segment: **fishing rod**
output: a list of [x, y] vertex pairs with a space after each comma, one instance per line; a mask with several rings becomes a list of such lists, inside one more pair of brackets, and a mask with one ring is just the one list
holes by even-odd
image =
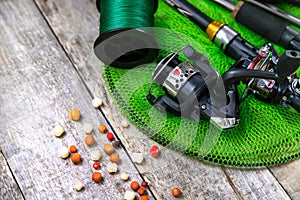
[[[275, 6], [268, 3], [262, 3], [256, 0], [244, 0], [244, 1], [247, 5], [247, 2], [252, 4], [274, 15], [286, 20], [287, 21], [299, 27], [300, 27], [300, 19], [282, 10]], [[216, 3], [220, 5], [230, 11], [234, 11], [236, 9], [239, 11], [237, 4], [229, 0], [212, 0]], [[256, 13], [251, 13], [251, 15], [254, 14]], [[263, 20], [262, 18], [261, 20]]]
[[241, 37], [239, 33], [231, 28], [227, 25], [221, 22], [215, 21], [193, 6], [185, 0], [163, 0], [168, 4], [176, 9], [179, 13], [188, 18], [197, 25], [198, 25], [200, 29], [204, 31], [208, 35], [209, 39], [217, 45], [220, 49], [224, 51], [225, 54], [231, 57], [236, 60], [240, 59], [242, 57], [255, 57], [258, 55], [258, 51], [256, 47], [245, 40]]
[[271, 4], [285, 3], [292, 4], [298, 6], [300, 6], [300, 0], [258, 0], [260, 1]]
[[[263, 3], [265, 4], [258, 2], [260, 1], [250, 0], [246, 0], [246, 1], [255, 5], [269, 12], [286, 20], [299, 27], [300, 27], [300, 19], [282, 10], [275, 6], [268, 3]], [[300, 1], [297, 2], [300, 3]]]
[[[235, 59], [236, 63], [227, 71], [221, 76], [209, 65], [208, 61], [205, 57], [190, 46], [187, 46], [162, 58], [155, 68], [147, 96], [147, 100], [157, 109], [175, 115], [199, 121], [201, 116], [211, 120], [221, 128], [226, 129], [236, 126], [239, 122], [239, 106], [242, 101], [248, 94], [252, 93], [259, 99], [263, 101], [280, 104], [287, 108], [291, 107], [300, 113], [300, 79], [294, 75], [300, 64], [300, 52], [293, 50], [287, 50], [281, 57], [276, 51], [271, 43], [267, 43], [258, 49], [241, 37], [240, 34], [225, 24], [220, 22], [216, 22], [187, 2], [180, 0], [165, 0], [166, 3], [177, 9], [177, 11], [198, 25], [218, 47], [223, 50], [225, 54]], [[161, 85], [166, 94], [156, 97], [151, 92], [151, 88], [154, 83]], [[242, 80], [247, 86], [240, 100], [237, 87]], [[181, 61], [178, 56], [181, 52], [186, 61]]]
[[300, 20], [286, 13], [282, 12], [278, 9], [274, 10], [275, 6], [269, 7], [262, 4], [256, 1], [252, 0], [240, 1], [236, 4], [230, 0], [212, 0], [216, 3], [231, 11], [233, 16], [236, 21], [244, 25], [249, 29], [271, 41], [280, 45], [286, 49], [292, 49], [300, 52], [300, 32], [288, 25], [288, 24], [284, 19], [280, 18], [283, 17], [295, 23], [299, 26]]

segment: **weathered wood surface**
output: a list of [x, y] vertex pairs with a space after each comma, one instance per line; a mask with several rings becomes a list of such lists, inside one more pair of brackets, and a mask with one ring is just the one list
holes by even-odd
[[300, 160], [297, 160], [290, 163], [285, 164], [283, 165], [272, 167], [270, 169], [273, 174], [284, 188], [290, 196], [291, 198], [296, 200], [300, 199], [300, 183], [299, 179], [300, 175]]
[[[117, 175], [109, 175], [102, 169], [104, 180], [101, 184], [93, 184], [90, 178], [92, 171], [89, 155], [92, 149], [98, 147], [107, 142], [105, 135], [101, 135], [94, 131], [97, 143], [96, 147], [90, 148], [83, 143], [84, 135], [82, 131], [82, 123], [87, 122], [93, 123], [95, 129], [99, 123], [106, 123], [100, 114], [91, 105], [91, 95], [100, 96], [104, 101], [103, 112], [121, 140], [125, 148], [117, 150], [123, 160], [119, 170], [131, 174], [131, 180], [135, 179], [141, 181], [139, 173], [149, 182], [151, 191], [156, 199], [172, 199], [170, 189], [175, 186], [180, 187], [183, 192], [182, 199], [291, 199], [299, 199], [299, 182], [296, 177], [300, 170], [298, 161], [270, 169], [250, 170], [243, 170], [219, 167], [208, 165], [175, 152], [162, 148], [162, 156], [158, 159], [153, 159], [147, 153], [150, 147], [154, 143], [132, 125], [128, 129], [120, 126], [123, 119], [108, 93], [101, 77], [101, 70], [99, 62], [95, 57], [92, 50], [93, 41], [98, 36], [98, 13], [93, 2], [81, 0], [70, 1], [66, 0], [34, 0], [43, 15], [41, 15], [32, 1], [26, 0], [21, 5], [19, 1], [0, 1], [0, 36], [1, 40], [0, 57], [0, 118], [4, 119], [0, 125], [0, 147], [25, 198], [30, 199], [89, 199], [122, 199], [125, 189], [129, 189], [129, 183], [124, 183], [119, 180]], [[85, 160], [77, 167], [68, 160], [63, 160], [58, 157], [57, 150], [60, 146], [76, 144]], [[145, 152], [145, 162], [141, 165], [133, 166], [125, 152]], [[61, 138], [54, 138], [50, 132], [53, 126], [59, 123], [66, 127], [66, 134]], [[83, 118], [78, 122], [69, 121], [68, 113], [71, 108], [79, 108], [82, 112]], [[86, 184], [86, 189], [77, 194], [72, 188], [75, 182], [79, 180]], [[78, 75], [82, 77], [91, 93], [88, 93]], [[108, 159], [103, 154], [101, 161], [107, 165]], [[51, 32], [42, 16], [47, 20], [55, 35]], [[8, 195], [14, 196], [14, 192]], [[63, 50], [57, 41], [62, 45]]]
[[[184, 191], [184, 199], [230, 199], [234, 198], [245, 199], [289, 199], [290, 197], [297, 199], [296, 193], [298, 186], [291, 190], [287, 190], [288, 195], [282, 186], [288, 186], [293, 183], [278, 173], [273, 176], [273, 168], [271, 172], [266, 168], [258, 170], [251, 170], [227, 169], [204, 164], [171, 151], [164, 149], [165, 153], [168, 152], [166, 159], [159, 161], [157, 170], [153, 170], [153, 166], [157, 166], [153, 161], [150, 165], [136, 166], [144, 176], [150, 182], [153, 193], [157, 195], [157, 198], [167, 199], [171, 198], [169, 193], [165, 193], [173, 186], [180, 185]], [[98, 69], [98, 62], [91, 54], [91, 49], [94, 39], [98, 34], [98, 15], [93, 2], [78, 1], [71, 3], [67, 1], [51, 1], [35, 0], [61, 42], [74, 64], [93, 93], [102, 97], [105, 101], [105, 105], [102, 109], [110, 122], [118, 134], [129, 153], [139, 151], [144, 152], [148, 150], [152, 142], [132, 126], [126, 130], [120, 126], [122, 118], [110, 97], [104, 84], [102, 79], [96, 79], [102, 71]], [[77, 23], [74, 27], [72, 23], [67, 24], [60, 22], [67, 21], [74, 21], [75, 18]], [[74, 40], [83, 48], [79, 48], [74, 44]], [[278, 169], [285, 171], [285, 164]], [[73, 12], [78, 10], [82, 12]]]
[[[105, 134], [100, 134], [96, 131], [99, 124], [107, 124], [98, 110], [93, 107], [91, 103], [92, 98], [88, 93], [74, 68], [33, 1], [26, 0], [21, 3], [17, 0], [0, 2], [0, 41], [1, 45], [0, 54], [0, 90], [0, 114], [1, 119], [0, 130], [1, 134], [0, 141], [0, 147], [15, 178], [23, 195], [27, 199], [123, 199], [124, 191], [130, 188], [129, 183], [119, 180], [120, 173], [128, 171], [132, 180], [142, 181], [141, 177], [123, 149], [115, 150], [120, 154], [121, 162], [118, 173], [114, 175], [109, 174], [105, 168], [109, 161], [109, 157], [105, 155], [102, 149], [107, 140]], [[101, 169], [104, 179], [98, 184], [92, 182], [91, 177], [93, 170], [92, 166], [93, 162], [90, 157], [91, 152], [96, 149], [100, 149], [102, 154], [101, 162], [103, 165]], [[58, 149], [62, 146], [68, 147], [75, 144], [84, 161], [79, 164], [75, 165], [68, 159], [61, 159], [58, 154]], [[95, 131], [91, 133], [95, 136], [96, 144], [91, 147], [86, 146], [84, 142], [83, 124], [87, 122], [92, 123]], [[70, 121], [69, 116], [69, 111], [74, 108], [81, 110], [82, 116], [79, 122]], [[52, 135], [51, 131], [56, 124], [62, 125], [65, 129], [64, 137], [58, 138]], [[7, 189], [16, 188], [7, 177], [7, 170], [6, 165], [2, 176], [8, 183]], [[84, 183], [85, 189], [80, 192], [74, 191], [73, 186], [78, 181]], [[3, 198], [10, 199], [20, 198], [20, 194], [13, 190]]]
[[1, 199], [23, 199], [22, 194], [16, 182], [15, 181], [13, 176], [6, 162], [5, 158], [0, 151], [0, 178], [1, 176], [0, 183], [0, 193]]

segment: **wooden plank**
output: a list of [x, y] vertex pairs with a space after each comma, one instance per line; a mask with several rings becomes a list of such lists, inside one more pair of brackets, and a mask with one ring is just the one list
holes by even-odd
[[274, 175], [282, 185], [290, 196], [291, 196], [291, 198], [296, 200], [299, 199], [300, 199], [300, 183], [299, 179], [300, 175], [300, 160], [296, 160], [287, 164], [278, 166], [272, 167], [270, 169]]
[[3, 156], [1, 152], [0, 153], [0, 167], [1, 165], [0, 172], [0, 177], [1, 175], [0, 184], [0, 195], [2, 199], [23, 199], [22, 193], [18, 187], [17, 183], [15, 181], [7, 163], [4, 156]]
[[277, 181], [270, 171], [266, 168], [254, 170], [248, 169], [240, 170], [238, 169], [228, 168], [223, 170], [231, 180], [232, 185], [236, 192], [240, 195], [241, 199], [290, 199], [290, 197], [285, 191], [282, 187]]
[[[129, 173], [132, 180], [142, 181], [142, 179], [124, 150], [120, 148], [115, 151], [120, 154], [121, 161], [118, 174], [110, 175], [104, 168], [109, 162], [109, 157], [105, 155], [102, 149], [104, 144], [108, 142], [105, 134], [99, 134], [96, 130], [98, 125], [102, 123], [108, 126], [98, 110], [91, 106], [91, 97], [87, 92], [73, 67], [34, 3], [29, 0], [21, 1], [0, 1], [0, 41], [1, 45], [0, 52], [0, 115], [1, 119], [0, 128], [0, 147], [25, 198], [30, 199], [123, 199], [124, 191], [130, 188], [129, 183], [119, 180], [119, 174], [125, 172]], [[61, 159], [58, 155], [58, 149], [63, 146], [68, 146], [76, 145], [83, 159], [80, 164], [75, 165], [68, 159]], [[98, 185], [91, 180], [91, 175], [95, 171], [92, 167], [91, 153], [99, 148], [102, 154], [101, 162], [102, 166], [101, 171], [104, 178]], [[89, 148], [84, 142], [85, 134], [83, 130], [83, 124], [87, 122], [93, 124], [94, 130], [91, 134], [95, 136], [96, 144]], [[74, 108], [80, 109], [82, 116], [78, 122], [70, 121], [69, 116], [69, 111]], [[57, 138], [52, 135], [51, 131], [56, 124], [62, 125], [65, 129], [63, 137]], [[85, 190], [79, 192], [74, 191], [73, 186], [78, 181], [84, 182]]]
[[[152, 191], [158, 199], [168, 199], [172, 198], [169, 191], [172, 186], [181, 186], [184, 192], [183, 199], [204, 199], [208, 198], [213, 199], [270, 199], [274, 197], [282, 199], [289, 199], [289, 197], [268, 169], [256, 170], [246, 170], [222, 168], [205, 164], [172, 151], [163, 148], [164, 159], [154, 160], [146, 157], [146, 164], [136, 166], [144, 176], [150, 182]], [[118, 109], [109, 95], [105, 84], [101, 78], [101, 69], [99, 69], [99, 62], [94, 56], [92, 50], [93, 43], [98, 34], [98, 12], [93, 3], [79, 0], [70, 2], [66, 0], [62, 1], [48, 0], [49, 1], [36, 0], [39, 7], [73, 62], [77, 67], [84, 80], [95, 96], [100, 96], [104, 101], [103, 111], [121, 139], [124, 145], [129, 152], [147, 152], [150, 146], [155, 143], [137, 130], [132, 125], [126, 129], [120, 126], [123, 119]], [[79, 44], [81, 48], [74, 46], [74, 40]]]

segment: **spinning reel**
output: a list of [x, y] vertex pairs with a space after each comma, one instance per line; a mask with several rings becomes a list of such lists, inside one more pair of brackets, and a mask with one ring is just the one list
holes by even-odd
[[[147, 100], [158, 110], [198, 121], [200, 120], [201, 116], [214, 122], [223, 129], [231, 128], [239, 123], [239, 106], [248, 94], [252, 93], [261, 100], [274, 103], [279, 103], [287, 108], [292, 107], [300, 113], [300, 79], [295, 77], [295, 73], [300, 64], [300, 52], [287, 50], [284, 55], [280, 57], [271, 44], [267, 43], [259, 50], [259, 54], [253, 58], [242, 58], [235, 63], [232, 67], [221, 76], [211, 67], [205, 57], [190, 46], [184, 47], [175, 53], [171, 53], [160, 61], [154, 70]], [[151, 88], [153, 83], [161, 84], [165, 94], [157, 98], [151, 94]], [[237, 86], [242, 80], [247, 86], [240, 100], [238, 96]], [[178, 54], [183, 51], [185, 57], [188, 61], [183, 62], [179, 60]]]

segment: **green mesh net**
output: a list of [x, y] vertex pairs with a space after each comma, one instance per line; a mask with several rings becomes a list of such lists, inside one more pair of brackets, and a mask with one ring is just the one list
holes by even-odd
[[[255, 97], [250, 95], [241, 105], [240, 125], [230, 130], [221, 130], [212, 125], [209, 121], [204, 119], [197, 123], [190, 120], [161, 113], [157, 111], [150, 105], [146, 99], [151, 78], [152, 73], [155, 67], [155, 63], [144, 66], [128, 70], [110, 67], [106, 67], [104, 73], [104, 78], [109, 89], [117, 105], [125, 116], [137, 127], [150, 138], [159, 143], [167, 147], [207, 162], [229, 166], [248, 167], [253, 167], [268, 166], [286, 162], [296, 159], [300, 156], [300, 137], [299, 124], [300, 114], [292, 109], [286, 109], [279, 105], [272, 105], [259, 101]], [[165, 28], [180, 33], [193, 40], [178, 42], [170, 34], [166, 34], [160, 37], [166, 46], [172, 46], [176, 43], [174, 50], [182, 45], [189, 43], [202, 53], [206, 55], [215, 68], [221, 73], [229, 69], [234, 61], [223, 54], [221, 50], [209, 41], [207, 37], [197, 26], [168, 6], [165, 2], [159, 1], [159, 8], [155, 15], [155, 26]], [[190, 0], [189, 2], [215, 20], [225, 22], [240, 33], [244, 38], [257, 47], [261, 46], [267, 41], [235, 22], [228, 11], [210, 1], [204, 1]], [[282, 4], [281, 8], [300, 17], [300, 9], [290, 5]], [[151, 92], [157, 96], [162, 93], [161, 88], [155, 85]], [[275, 47], [281, 55], [285, 50], [275, 45]], [[160, 51], [161, 56], [165, 56], [168, 51]], [[245, 86], [240, 84], [239, 91], [242, 92]]]

